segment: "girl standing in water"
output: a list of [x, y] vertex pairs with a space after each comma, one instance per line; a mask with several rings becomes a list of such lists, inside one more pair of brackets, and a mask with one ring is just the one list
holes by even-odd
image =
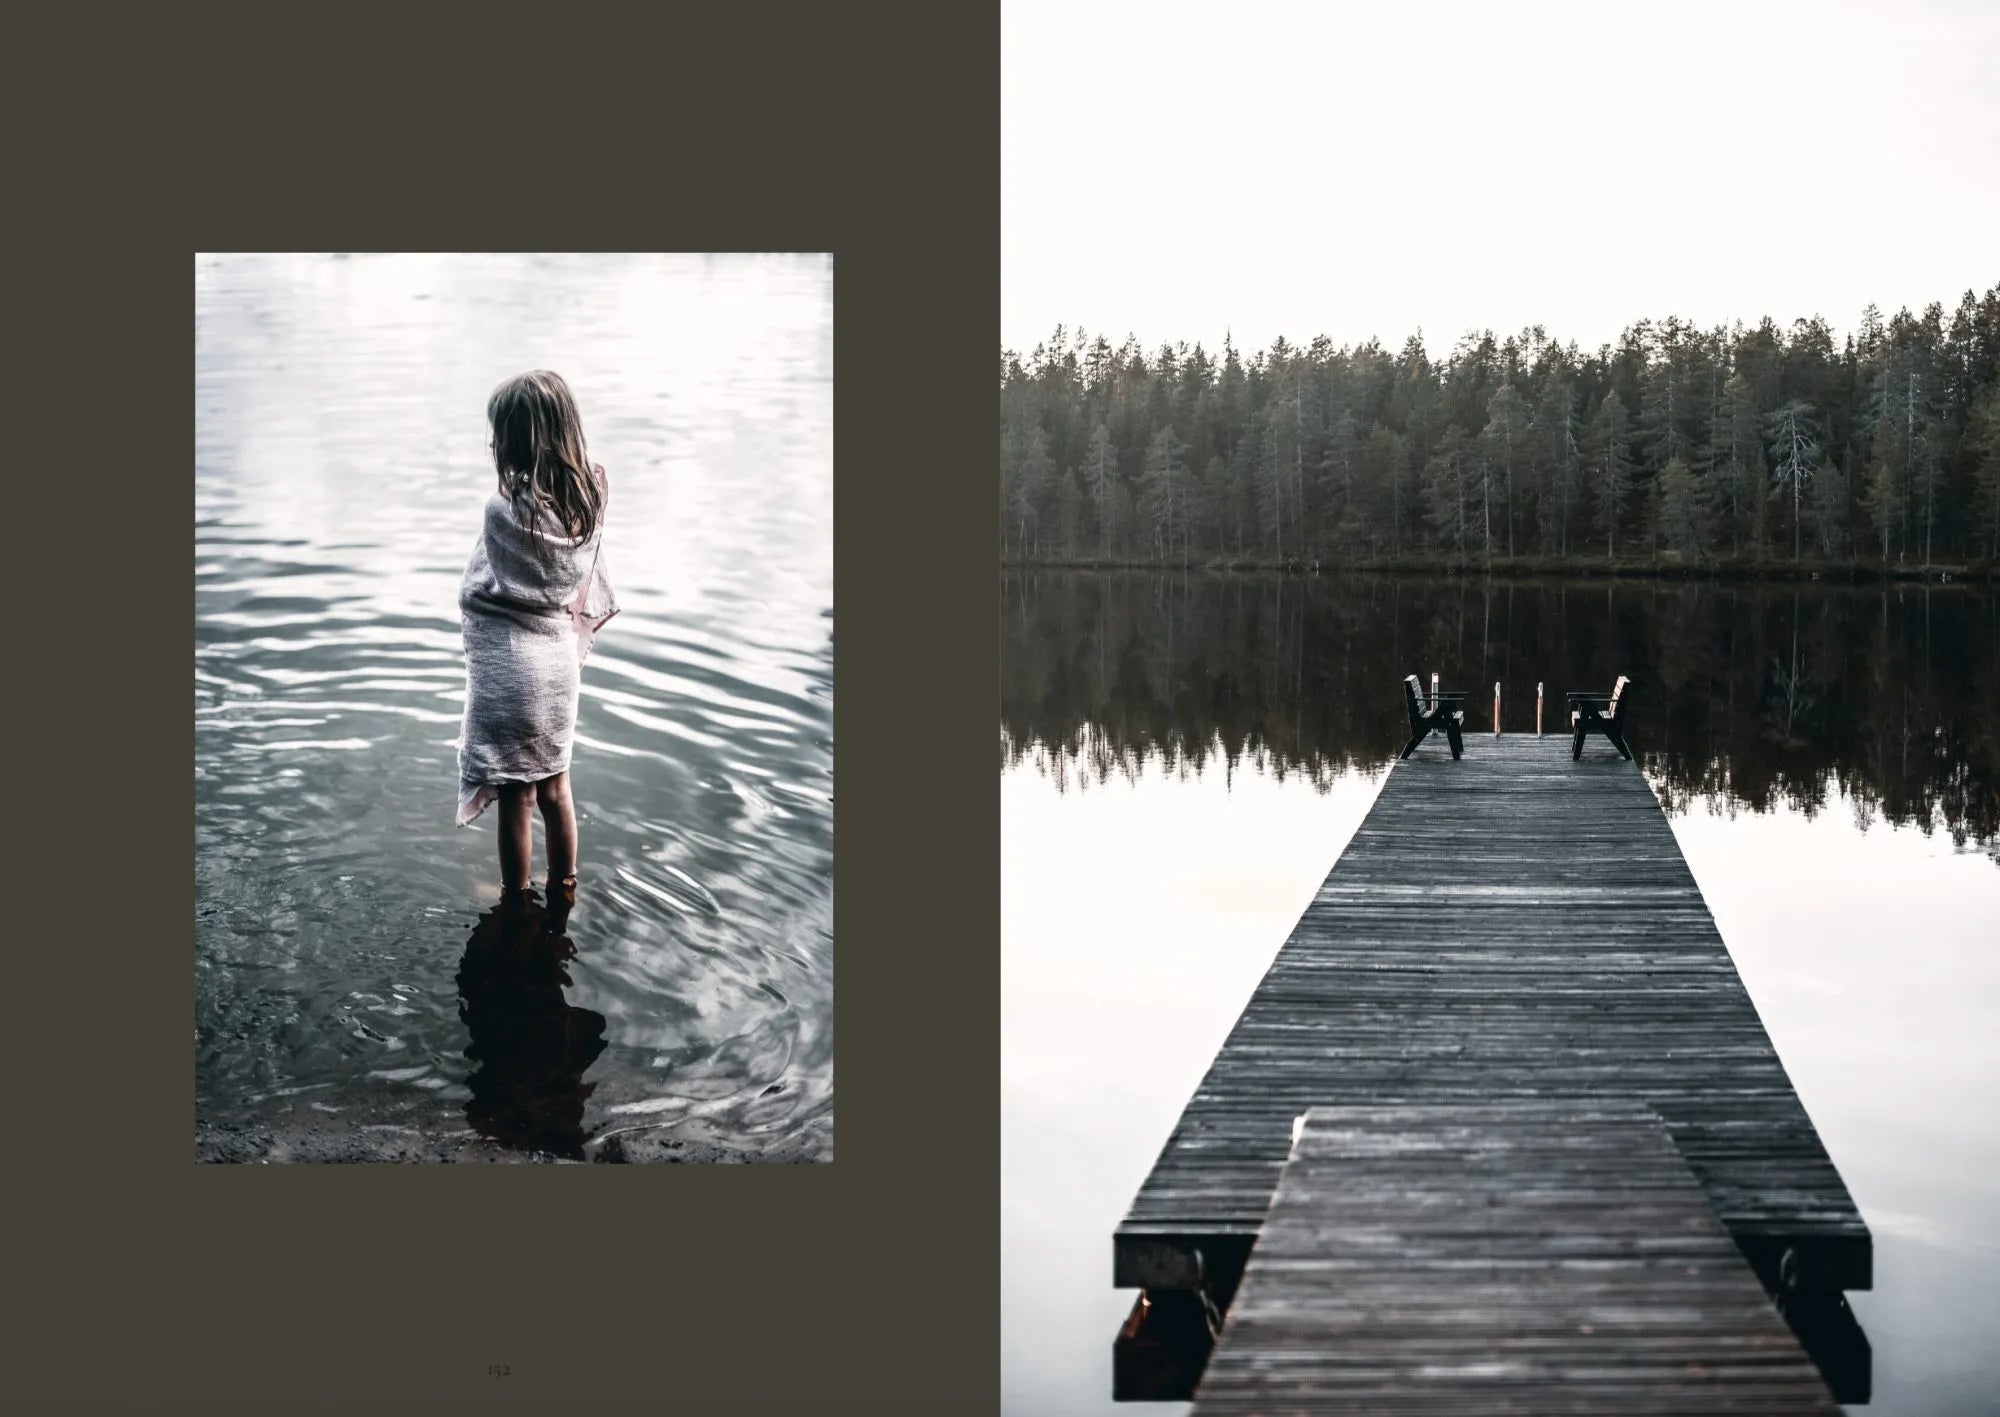
[[503, 892], [508, 899], [526, 889], [532, 850], [532, 812], [538, 806], [546, 830], [549, 900], [574, 899], [578, 842], [569, 771], [580, 690], [580, 670], [597, 632], [619, 609], [601, 553], [608, 484], [603, 468], [589, 462], [575, 402], [565, 380], [551, 371], [533, 371], [504, 382], [489, 398], [487, 413], [498, 486], [485, 504], [483, 528], [462, 580], [459, 598], [467, 672], [466, 706], [459, 745], [459, 826], [469, 824], [497, 799], [500, 805], [499, 853]]

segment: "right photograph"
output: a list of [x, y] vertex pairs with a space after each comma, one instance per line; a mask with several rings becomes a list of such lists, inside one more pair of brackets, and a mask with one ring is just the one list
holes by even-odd
[[1003, 9], [1002, 286], [999, 415], [1002, 881], [1002, 1409], [1009, 1414], [1656, 1412], [1987, 1414], [2000, 1387], [2000, 1130], [2000, 343], [1998, 15], [1963, 5], [1069, 6], [1011, 0]]

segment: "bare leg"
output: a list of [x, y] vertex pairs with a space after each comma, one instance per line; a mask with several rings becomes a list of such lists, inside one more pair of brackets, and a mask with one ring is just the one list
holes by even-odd
[[546, 830], [549, 877], [552, 887], [561, 883], [573, 883], [576, 872], [578, 851], [578, 833], [570, 787], [570, 774], [566, 771], [542, 780], [534, 786]]
[[536, 797], [533, 785], [524, 783], [509, 783], [500, 785], [499, 806], [499, 851], [503, 890], [511, 892], [525, 889], [528, 884], [532, 846], [532, 805]]

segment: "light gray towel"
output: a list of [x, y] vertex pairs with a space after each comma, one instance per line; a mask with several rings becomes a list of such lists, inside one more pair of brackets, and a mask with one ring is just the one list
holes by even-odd
[[572, 546], [545, 512], [539, 544], [526, 522], [524, 508], [496, 491], [485, 504], [483, 529], [462, 579], [459, 597], [467, 673], [465, 712], [459, 742], [459, 826], [472, 822], [497, 796], [500, 783], [538, 781], [569, 769], [580, 690], [580, 670], [597, 632], [619, 609], [602, 554], [603, 522], [586, 542]]

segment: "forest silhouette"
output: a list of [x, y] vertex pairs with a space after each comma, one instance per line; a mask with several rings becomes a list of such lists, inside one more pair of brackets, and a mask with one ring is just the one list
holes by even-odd
[[1840, 342], [1822, 318], [1701, 329], [1676, 317], [1638, 322], [1593, 353], [1557, 341], [1540, 326], [1498, 340], [1490, 330], [1467, 335], [1439, 362], [1415, 334], [1393, 353], [1377, 341], [1337, 348], [1324, 335], [1301, 347], [1282, 339], [1247, 357], [1226, 339], [1220, 354], [1180, 342], [1148, 351], [1062, 327], [1028, 353], [1001, 352], [1001, 554], [1009, 564], [1275, 565], [1294, 569], [1476, 564], [1515, 570], [1841, 571], [1880, 575], [1990, 575], [2000, 550], [2000, 284], [1984, 293], [1886, 318], [1872, 305]]

